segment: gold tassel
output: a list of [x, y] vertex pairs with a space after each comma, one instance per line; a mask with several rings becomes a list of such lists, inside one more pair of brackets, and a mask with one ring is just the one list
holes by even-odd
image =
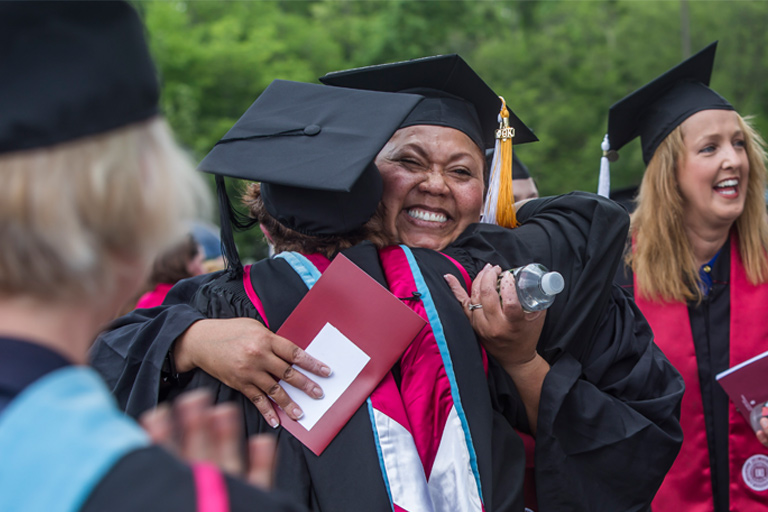
[[502, 106], [500, 114], [501, 120], [500, 127], [496, 131], [495, 136], [499, 141], [499, 148], [500, 156], [499, 161], [501, 166], [499, 180], [500, 186], [498, 194], [498, 199], [496, 215], [496, 223], [500, 226], [510, 228], [518, 227], [515, 211], [512, 178], [512, 159], [513, 145], [512, 140], [515, 135], [514, 127], [509, 127], [509, 114], [504, 97], [499, 97], [502, 101]]

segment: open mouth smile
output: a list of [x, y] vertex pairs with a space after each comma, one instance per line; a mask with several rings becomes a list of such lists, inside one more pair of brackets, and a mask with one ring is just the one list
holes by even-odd
[[739, 184], [739, 180], [735, 178], [730, 178], [722, 181], [716, 184], [713, 188], [717, 193], [723, 196], [728, 197], [734, 197], [738, 196], [739, 189], [738, 188]]

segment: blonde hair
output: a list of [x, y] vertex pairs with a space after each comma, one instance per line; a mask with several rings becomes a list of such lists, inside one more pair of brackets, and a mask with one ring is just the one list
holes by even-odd
[[110, 293], [126, 263], [148, 265], [156, 254], [176, 241], [188, 231], [187, 221], [197, 213], [208, 214], [210, 204], [207, 188], [187, 157], [176, 144], [164, 120], [153, 119], [97, 135], [49, 147], [0, 155], [0, 238], [4, 247], [0, 253], [0, 294], [29, 296], [51, 300], [93, 297], [101, 293]]
[[[633, 271], [637, 280], [637, 294], [642, 298], [659, 301], [676, 301], [701, 300], [699, 269], [683, 226], [683, 200], [677, 185], [676, 169], [684, 152], [682, 129], [679, 125], [662, 142], [656, 150], [644, 174], [637, 200], [637, 208], [632, 215], [630, 231], [634, 240], [634, 249], [627, 252], [626, 261]], [[768, 223], [765, 204], [766, 171], [764, 141], [747, 120], [736, 113], [740, 127], [745, 135], [745, 146], [750, 168], [744, 210], [735, 223], [739, 244], [739, 251], [749, 280], [753, 285], [768, 281]]]

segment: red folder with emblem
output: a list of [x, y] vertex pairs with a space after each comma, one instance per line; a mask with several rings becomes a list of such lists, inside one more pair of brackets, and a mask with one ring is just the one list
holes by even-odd
[[406, 305], [343, 255], [338, 255], [287, 319], [277, 332], [331, 367], [333, 373], [328, 379], [304, 372], [324, 389], [325, 397], [317, 402], [281, 381], [283, 386], [294, 399], [303, 399], [305, 405], [299, 403], [305, 414], [298, 422], [293, 420], [277, 407], [282, 426], [318, 456], [323, 451], [372, 392], [427, 322]]

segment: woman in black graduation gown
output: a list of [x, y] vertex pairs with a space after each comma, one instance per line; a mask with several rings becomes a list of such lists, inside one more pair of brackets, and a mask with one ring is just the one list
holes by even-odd
[[[481, 423], [503, 429], [504, 422], [523, 431], [537, 430], [537, 491], [541, 510], [637, 510], [647, 506], [681, 442], [675, 413], [682, 391], [678, 376], [651, 342], [649, 330], [625, 295], [607, 279], [617, 266], [627, 226], [620, 209], [609, 201], [579, 193], [528, 203], [519, 212], [522, 226], [512, 231], [488, 225], [468, 225], [479, 216], [480, 195], [474, 216], [460, 216], [463, 226], [456, 234], [437, 233], [446, 244], [465, 231], [446, 251], [475, 277], [487, 261], [507, 268], [536, 260], [564, 273], [569, 284], [548, 314], [537, 352], [532, 350], [538, 368], [532, 396], [547, 402], [534, 409], [539, 418], [528, 418], [517, 391], [521, 388], [492, 363], [489, 382], [482, 379], [480, 355], [471, 339], [460, 307], [441, 278], [448, 272], [460, 277], [455, 266], [439, 254], [414, 249], [415, 257], [439, 306], [440, 317], [452, 327], [445, 330], [457, 350], [471, 351], [455, 360], [462, 370], [456, 372], [475, 383], [460, 386], [464, 404], [478, 405], [477, 414], [467, 415], [471, 432]], [[138, 313], [123, 323], [138, 336], [128, 345], [111, 334], [97, 345], [95, 364], [100, 364], [132, 414], [158, 398], [162, 367], [174, 340], [193, 322], [206, 316], [259, 316], [242, 291], [223, 294], [208, 292], [198, 305], [204, 314], [185, 312], [173, 319], [169, 309]], [[299, 473], [312, 475], [313, 485], [286, 476], [278, 485], [321, 490], [322, 498], [308, 490], [304, 498], [315, 505], [348, 508], [363, 507], [367, 498], [389, 508], [385, 487], [376, 468], [370, 431], [352, 423], [368, 419], [358, 410], [359, 421], [354, 418], [317, 462], [297, 445], [292, 466], [306, 468]], [[490, 510], [517, 509], [516, 484], [502, 484], [520, 474], [520, 457], [503, 457], [520, 442], [509, 437], [473, 436], [478, 448], [480, 488]], [[285, 276], [285, 263], [268, 261], [254, 267], [269, 269], [251, 281], [261, 300], [298, 301], [306, 286]], [[468, 135], [466, 144], [454, 153], [478, 153], [477, 163], [467, 171], [474, 183], [482, 182], [483, 153]], [[201, 283], [183, 283], [172, 293], [170, 301], [189, 302]], [[397, 202], [423, 186], [417, 183], [404, 195], [387, 196], [396, 189], [385, 171], [384, 196]], [[453, 188], [448, 193], [420, 192], [446, 202], [443, 210], [452, 214]], [[238, 399], [248, 411], [247, 398], [217, 383], [221, 396]], [[416, 117], [404, 129], [428, 126], [457, 131]], [[249, 429], [260, 430], [266, 426], [251, 407]], [[360, 447], [369, 455], [350, 461], [348, 447]], [[626, 453], [647, 457], [643, 463], [625, 464]], [[272, 330], [291, 308], [282, 305], [277, 320], [268, 318]], [[186, 386], [207, 378], [198, 371], [188, 385], [188, 375], [179, 376]], [[362, 257], [361, 267], [374, 273], [377, 266]], [[356, 484], [337, 487], [344, 473]], [[408, 205], [406, 214], [425, 215]], [[419, 153], [430, 154], [431, 148], [422, 144]], [[141, 334], [158, 332], [162, 335], [149, 339]], [[155, 317], [150, 323], [141, 321], [142, 317]], [[342, 441], [342, 436], [353, 436], [356, 440]], [[421, 203], [417, 209], [426, 210], [431, 206]], [[402, 208], [389, 210], [399, 216]], [[432, 174], [410, 171], [416, 176]], [[407, 168], [415, 165], [401, 159]], [[401, 231], [395, 220], [395, 235]]]
[[611, 107], [609, 129], [610, 145], [616, 149], [640, 134], [646, 167], [631, 227], [631, 249], [627, 255], [627, 268], [618, 275], [618, 279], [633, 295], [654, 330], [656, 341], [687, 381], [681, 421], [686, 436], [681, 453], [653, 503], [654, 510], [763, 510], [768, 496], [768, 420], [756, 437], [715, 379], [717, 374], [764, 351], [768, 332], [764, 320], [768, 287], [768, 225], [765, 212], [765, 157], [761, 139], [725, 99], [708, 87], [716, 49], [716, 42]]
[[[148, 434], [118, 408], [97, 373], [86, 366], [88, 348], [97, 332], [138, 289], [155, 253], [180, 236], [198, 206], [208, 203], [206, 189], [158, 113], [159, 88], [138, 15], [126, 2], [4, 2], [0, 4], [0, 37], [3, 53], [0, 93], [0, 227], [0, 421], [0, 511], [106, 511], [229, 510], [298, 511], [285, 497], [267, 494], [204, 463], [204, 455], [191, 467], [150, 441]], [[235, 431], [229, 443], [242, 443]]]

